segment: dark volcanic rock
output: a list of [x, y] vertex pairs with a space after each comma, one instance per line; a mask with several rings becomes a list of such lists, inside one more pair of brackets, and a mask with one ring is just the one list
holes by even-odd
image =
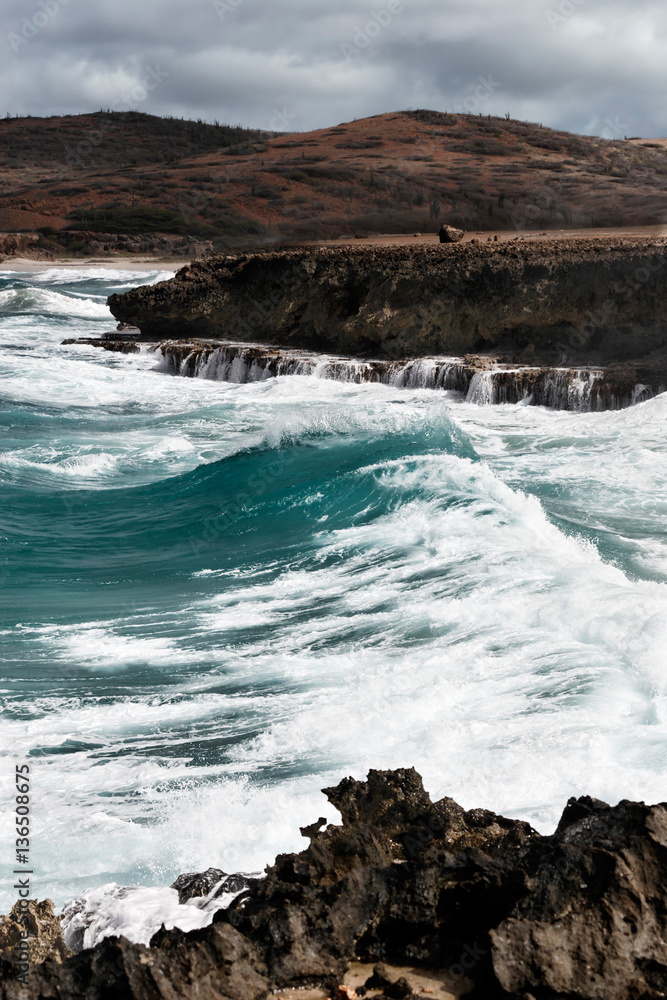
[[667, 806], [622, 802], [614, 809], [594, 799], [586, 798], [570, 801], [547, 850], [538, 851], [539, 862], [529, 876], [528, 891], [491, 933], [493, 970], [501, 986], [512, 995], [610, 997], [658, 997], [667, 994], [667, 912], [664, 901], [667, 855]]
[[170, 887], [177, 890], [179, 898], [179, 903], [183, 904], [190, 899], [206, 896], [217, 886], [214, 898], [229, 894], [237, 894], [252, 887], [258, 881], [259, 877], [242, 873], [229, 874], [219, 869], [211, 868], [202, 873], [188, 873], [180, 875]]
[[61, 346], [67, 346], [76, 344], [80, 344], [97, 347], [110, 352], [127, 353], [136, 353], [140, 351], [139, 347], [135, 342], [124, 339], [90, 338], [70, 338], [61, 342]]
[[[320, 829], [322, 821], [303, 829], [311, 844], [300, 854], [280, 855], [265, 877], [216, 916], [212, 926], [189, 934], [163, 930], [153, 937], [150, 949], [113, 938], [59, 965], [48, 961], [32, 971], [29, 991], [7, 982], [0, 989], [3, 1000], [58, 996], [98, 1000], [116, 997], [150, 1000], [181, 998], [246, 1000], [268, 996], [272, 989], [316, 985], [336, 994], [350, 960], [446, 970], [453, 980], [472, 979], [476, 1000], [656, 1000], [667, 992], [667, 908], [664, 899], [667, 870], [667, 806], [625, 802], [613, 807], [589, 798], [570, 801], [553, 836], [541, 836], [524, 822], [509, 820], [482, 809], [464, 810], [449, 798], [432, 803], [414, 769], [371, 773], [364, 783], [349, 778], [325, 793], [342, 814], [343, 823]], [[409, 982], [393, 981], [376, 967], [377, 983], [386, 996], [409, 995]]]
[[0, 997], [15, 1000], [58, 997], [62, 1000], [172, 1000], [186, 998], [201, 1000], [258, 1000], [267, 996], [268, 982], [262, 974], [262, 960], [256, 949], [229, 925], [217, 924], [203, 931], [191, 932], [188, 936], [176, 930], [164, 938], [161, 947], [148, 948], [130, 943], [124, 938], [106, 938], [93, 949], [75, 956], [61, 966], [48, 962], [31, 971], [29, 988], [11, 980], [14, 971], [7, 965], [0, 966]]
[[186, 873], [179, 876], [170, 887], [178, 892], [179, 903], [183, 904], [190, 899], [206, 896], [219, 882], [228, 877], [228, 873], [216, 868], [209, 868], [204, 873]]

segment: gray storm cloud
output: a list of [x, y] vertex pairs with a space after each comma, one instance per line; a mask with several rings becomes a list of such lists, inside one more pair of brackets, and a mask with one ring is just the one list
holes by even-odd
[[76, 113], [110, 107], [245, 124], [259, 128], [306, 130], [378, 113], [412, 107], [504, 114], [574, 131], [620, 137], [627, 135], [659, 136], [667, 134], [667, 111], [663, 97], [664, 67], [667, 63], [667, 8], [651, 0], [636, 0], [633, 6], [611, 0], [338, 0], [117, 0], [4, 0], [2, 30], [4, 50], [0, 71], [1, 112], [39, 115]]

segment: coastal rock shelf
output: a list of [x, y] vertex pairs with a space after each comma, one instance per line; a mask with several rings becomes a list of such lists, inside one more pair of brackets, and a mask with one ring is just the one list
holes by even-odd
[[636, 381], [637, 373], [633, 366], [612, 366], [608, 369], [568, 368], [511, 367], [486, 357], [467, 356], [463, 358], [420, 358], [407, 361], [385, 361], [356, 359], [214, 341], [164, 341], [155, 348], [162, 354], [165, 370], [174, 375], [240, 383], [259, 381], [282, 375], [308, 375], [353, 383], [376, 382], [397, 387], [454, 390], [464, 394], [467, 401], [483, 405], [520, 402], [564, 410], [587, 411], [619, 409], [647, 399], [663, 389], [662, 385], [651, 386]]
[[328, 825], [323, 818], [300, 831], [311, 843], [301, 854], [280, 855], [261, 880], [253, 881], [207, 927], [187, 933], [160, 929], [148, 947], [112, 937], [72, 957], [33, 964], [28, 986], [12, 981], [12, 965], [5, 960], [0, 967], [0, 1000], [36, 1000], [43, 997], [142, 1000], [262, 1000], [273, 995], [295, 998], [429, 996], [435, 991], [445, 1000], [464, 995], [480, 1000], [656, 1000], [667, 992], [667, 919], [663, 900], [667, 875], [667, 806], [624, 801], [614, 807], [588, 797], [570, 800], [553, 835], [542, 836], [524, 822], [507, 819], [482, 809], [465, 810], [448, 797], [433, 804], [414, 768], [371, 772], [365, 782], [349, 778], [324, 792], [342, 816], [342, 825]]
[[667, 244], [664, 240], [599, 238], [487, 244], [456, 244], [413, 247], [317, 248], [269, 253], [204, 257], [181, 269], [173, 279], [109, 297], [109, 308], [119, 321], [139, 327], [143, 335], [157, 339], [219, 338], [233, 341], [256, 342], [391, 360], [412, 357], [477, 353], [529, 352], [523, 363], [552, 364], [567, 352], [576, 366], [636, 358], [667, 345]]
[[[315, 248], [257, 254], [207, 256], [180, 270], [173, 279], [109, 297], [109, 309], [122, 324], [139, 327], [141, 340], [219, 341], [272, 345], [360, 359], [357, 370], [374, 376], [380, 364], [414, 365], [419, 359], [485, 357], [479, 373], [504, 364], [503, 374], [483, 374], [474, 386], [481, 402], [528, 400], [546, 405], [566, 407], [602, 409], [626, 405], [659, 392], [667, 385], [667, 242], [663, 239], [609, 237], [481, 244], [462, 243], [415, 247]], [[443, 387], [452, 378], [463, 391], [469, 391], [475, 372], [465, 388], [456, 372], [443, 375]], [[227, 362], [221, 353], [213, 363], [223, 370]], [[279, 362], [267, 362], [263, 369], [270, 374]]]

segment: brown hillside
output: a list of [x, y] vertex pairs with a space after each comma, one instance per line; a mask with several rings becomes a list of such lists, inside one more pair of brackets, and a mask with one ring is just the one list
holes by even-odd
[[308, 133], [280, 135], [130, 113], [103, 113], [63, 118], [0, 119], [0, 229], [33, 229], [36, 225], [102, 232], [140, 232], [192, 233], [223, 244], [271, 239], [296, 240], [364, 233], [434, 231], [442, 220], [474, 230], [636, 226], [667, 222], [667, 149], [663, 140], [605, 140], [556, 131], [534, 124], [497, 118], [423, 111], [407, 111], [376, 116]]

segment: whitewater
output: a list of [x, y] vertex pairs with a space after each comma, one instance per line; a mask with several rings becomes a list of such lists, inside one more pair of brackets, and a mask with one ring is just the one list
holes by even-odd
[[[0, 270], [1, 679], [1, 801], [12, 802], [15, 763], [29, 762], [32, 778], [34, 894], [52, 899], [86, 929], [86, 945], [113, 931], [146, 941], [161, 922], [190, 928], [211, 920], [207, 902], [179, 907], [170, 883], [187, 870], [261, 871], [278, 853], [305, 847], [298, 828], [321, 817], [339, 819], [319, 790], [350, 774], [362, 779], [369, 768], [417, 767], [432, 798], [450, 795], [467, 808], [483, 806], [551, 831], [570, 795], [591, 794], [612, 803], [624, 799], [667, 800], [667, 485], [666, 396], [608, 413], [561, 412], [523, 405], [478, 406], [451, 392], [289, 375], [243, 384], [168, 375], [150, 350], [124, 356], [60, 341], [114, 330], [106, 296], [167, 277], [169, 273], [56, 268], [25, 274]], [[12, 814], [5, 808], [0, 821], [0, 913], [15, 903]]]

